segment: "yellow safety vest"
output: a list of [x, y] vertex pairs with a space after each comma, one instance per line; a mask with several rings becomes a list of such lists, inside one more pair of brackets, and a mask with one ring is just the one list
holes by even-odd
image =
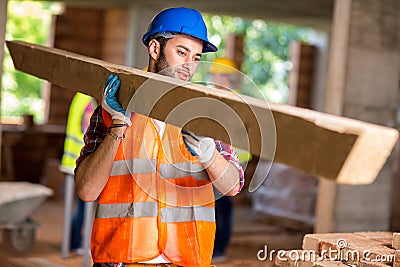
[[252, 158], [252, 154], [245, 150], [234, 147], [232, 147], [236, 152], [238, 157], [239, 163], [242, 164], [243, 164], [250, 161]]
[[66, 137], [64, 143], [64, 151], [61, 164], [63, 168], [72, 174], [75, 167], [76, 161], [84, 144], [83, 137], [84, 135], [82, 127], [82, 121], [86, 107], [92, 102], [94, 105], [93, 98], [85, 94], [77, 93], [74, 97], [71, 103], [69, 111], [67, 124], [66, 131]]

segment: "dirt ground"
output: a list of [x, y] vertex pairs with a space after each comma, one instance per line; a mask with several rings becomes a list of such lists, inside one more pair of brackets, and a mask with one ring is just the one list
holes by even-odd
[[[271, 261], [258, 259], [257, 254], [263, 257], [266, 246], [269, 251], [283, 249], [297, 249], [301, 247], [302, 238], [305, 233], [305, 230], [290, 230], [286, 228], [260, 221], [258, 216], [253, 213], [250, 206], [242, 205], [236, 205], [234, 212], [235, 217], [234, 222], [234, 230], [229, 248], [227, 254], [227, 261], [222, 263], [216, 263], [217, 267], [239, 266], [260, 267], [273, 266]], [[63, 202], [59, 200], [49, 199], [37, 210], [32, 213], [32, 219], [40, 224], [36, 232], [36, 237], [34, 245], [27, 253], [21, 254], [12, 253], [7, 249], [0, 235], [0, 258], [1, 266], [10, 267], [22, 266], [25, 267], [63, 267], [82, 266], [82, 256], [72, 254], [64, 260], [61, 256], [61, 248], [63, 220]]]

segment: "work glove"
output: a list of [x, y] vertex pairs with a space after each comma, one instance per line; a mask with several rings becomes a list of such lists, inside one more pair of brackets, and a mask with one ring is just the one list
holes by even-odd
[[116, 97], [116, 93], [118, 92], [120, 84], [121, 83], [117, 75], [110, 74], [106, 81], [103, 94], [102, 107], [111, 115], [112, 119], [117, 119], [121, 120], [131, 126], [131, 112], [127, 111], [121, 106]]
[[213, 139], [208, 137], [197, 135], [185, 130], [182, 130], [182, 135], [184, 142], [190, 153], [194, 156], [198, 156], [199, 158], [199, 162], [203, 164], [204, 164], [213, 160], [216, 147]]

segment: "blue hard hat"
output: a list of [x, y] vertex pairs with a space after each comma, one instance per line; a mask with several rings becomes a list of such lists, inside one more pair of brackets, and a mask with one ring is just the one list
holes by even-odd
[[204, 42], [203, 49], [202, 53], [209, 52], [215, 52], [218, 50], [216, 46], [209, 42], [207, 35], [207, 29], [203, 19], [200, 13], [196, 10], [188, 8], [182, 7], [177, 8], [172, 8], [166, 9], [157, 14], [153, 19], [142, 39], [143, 42], [147, 47], [153, 34], [160, 33], [165, 33], [169, 32], [186, 34], [198, 38]]

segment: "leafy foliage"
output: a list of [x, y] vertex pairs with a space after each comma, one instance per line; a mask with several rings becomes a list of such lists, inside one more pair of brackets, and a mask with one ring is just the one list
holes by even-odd
[[289, 61], [289, 46], [292, 41], [305, 41], [310, 31], [309, 29], [295, 27], [290, 25], [269, 23], [262, 20], [255, 20], [251, 21], [235, 17], [211, 15], [205, 14], [204, 18], [208, 27], [211, 41], [221, 48], [215, 55], [206, 55], [205, 60], [211, 61], [216, 57], [224, 56], [226, 40], [229, 34], [238, 34], [244, 36], [244, 60], [241, 67], [241, 71], [246, 75], [248, 79], [244, 79], [240, 91], [241, 93], [260, 98], [266, 97], [268, 101], [283, 103], [287, 101], [288, 89], [287, 83], [288, 73], [292, 65]]
[[[44, 114], [43, 110], [44, 106], [44, 102], [41, 95], [42, 81], [35, 77], [15, 70], [11, 58], [7, 49], [5, 49], [3, 65], [1, 115], [6, 116], [21, 116], [26, 113], [33, 114], [37, 122], [43, 121]], [[46, 44], [50, 29], [51, 18], [51, 14], [55, 4], [48, 2], [22, 1], [9, 1], [8, 6], [8, 13], [6, 29], [6, 40], [19, 40], [39, 44]]]

